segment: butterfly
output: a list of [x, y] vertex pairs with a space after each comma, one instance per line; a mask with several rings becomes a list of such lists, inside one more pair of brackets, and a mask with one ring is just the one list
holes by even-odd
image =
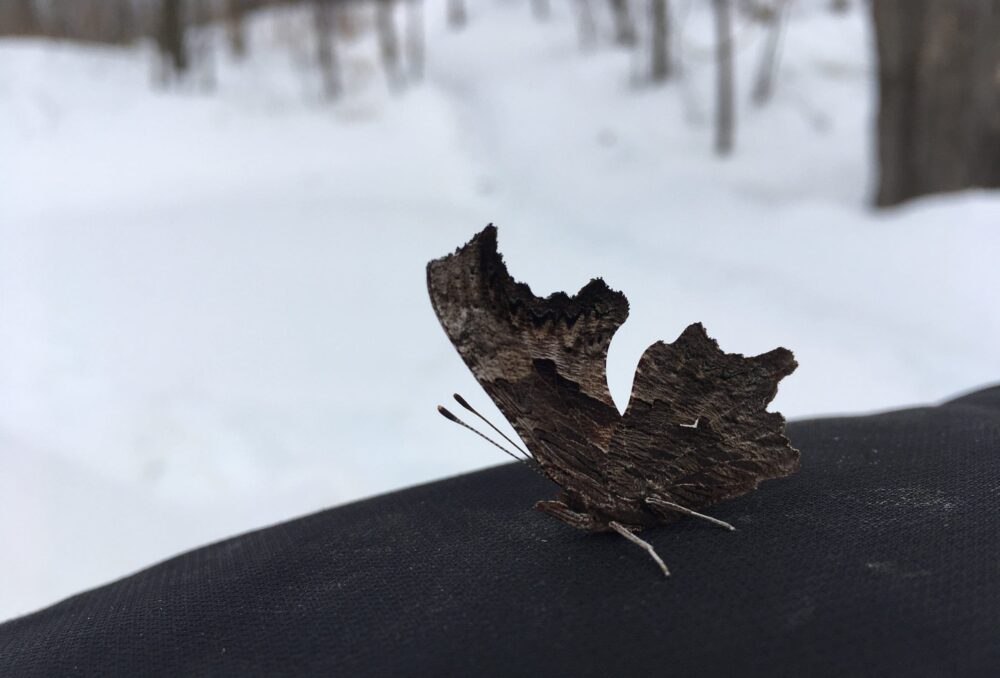
[[[644, 528], [670, 523], [685, 515], [704, 518], [729, 529], [733, 527], [698, 511], [755, 489], [760, 481], [789, 475], [799, 468], [799, 453], [784, 436], [785, 417], [766, 408], [777, 392], [778, 382], [798, 366], [791, 351], [782, 347], [753, 357], [724, 353], [699, 322], [689, 325], [673, 343], [655, 342], [640, 358], [626, 411], [622, 415], [611, 398], [606, 375], [607, 351], [613, 336], [629, 315], [627, 297], [594, 278], [573, 297], [559, 291], [543, 299], [511, 277], [497, 248], [497, 228], [491, 224], [453, 253], [427, 264], [427, 285], [434, 310], [444, 330], [473, 375], [524, 442], [526, 460], [561, 488], [555, 498], [537, 502], [534, 507], [577, 528], [594, 532], [615, 531], [645, 549], [667, 576], [670, 572], [650, 544], [635, 535]], [[469, 427], [444, 408], [439, 408], [445, 416]]]

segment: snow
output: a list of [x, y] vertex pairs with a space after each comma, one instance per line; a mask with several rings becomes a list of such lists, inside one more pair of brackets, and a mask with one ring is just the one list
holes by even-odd
[[638, 358], [651, 341], [674, 338], [690, 321], [701, 320], [726, 350], [755, 354], [782, 344], [794, 349], [802, 367], [783, 384], [774, 407], [793, 417], [874, 410], [934, 401], [999, 379], [1000, 194], [974, 191], [925, 199], [892, 211], [872, 211], [872, 41], [862, 14], [832, 15], [815, 3], [798, 3], [788, 28], [774, 102], [760, 110], [745, 102], [762, 35], [750, 25], [736, 26], [741, 108], [735, 155], [722, 161], [711, 154], [713, 88], [708, 16], [696, 7], [685, 13], [684, 79], [656, 89], [642, 84], [639, 57], [607, 46], [581, 53], [569, 5], [555, 5], [553, 20], [539, 24], [523, 0], [473, 4], [467, 31], [446, 32], [438, 0], [428, 5], [428, 61], [425, 82], [393, 96], [372, 63], [372, 46], [361, 39], [345, 57], [350, 94], [334, 106], [319, 101], [318, 75], [305, 67], [304, 16], [291, 12], [266, 13], [253, 21], [251, 59], [242, 65], [218, 58], [216, 91], [152, 89], [149, 49], [128, 51], [21, 40], [0, 41], [0, 591], [0, 619], [25, 613], [208, 541], [373, 494], [505, 461], [503, 455], [438, 417], [433, 408], [456, 390], [500, 419], [439, 329], [424, 289], [424, 263], [455, 248], [492, 220], [512, 273], [539, 293], [577, 289], [597, 274], [629, 296], [632, 316], [612, 343], [608, 382], [623, 407]]

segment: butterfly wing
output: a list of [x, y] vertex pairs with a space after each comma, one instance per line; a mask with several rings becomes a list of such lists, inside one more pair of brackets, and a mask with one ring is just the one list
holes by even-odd
[[628, 304], [623, 294], [610, 289], [600, 280], [593, 280], [572, 298], [560, 292], [543, 299], [535, 296], [527, 285], [513, 281], [497, 249], [497, 230], [491, 225], [454, 253], [427, 264], [427, 283], [433, 308], [450, 340], [485, 391], [516, 430], [544, 472], [566, 490], [570, 503], [580, 506], [581, 497], [604, 492], [603, 470], [612, 434], [621, 418], [608, 389], [605, 367], [608, 347], [614, 333], [628, 316]]
[[607, 352], [612, 336], [629, 315], [627, 299], [598, 280], [592, 281], [572, 298], [561, 292], [542, 299], [511, 278], [497, 249], [496, 229], [491, 225], [454, 253], [428, 263], [427, 280], [432, 305], [446, 333], [479, 382], [523, 440], [543, 471], [564, 489], [557, 501], [539, 502], [536, 506], [577, 527], [602, 531], [612, 519], [635, 527], [673, 520], [677, 514], [650, 506], [649, 499], [673, 502], [694, 511], [754, 489], [761, 480], [788, 475], [798, 468], [798, 454], [784, 437], [784, 417], [765, 409], [776, 393], [778, 382], [797, 367], [791, 352], [782, 348], [754, 357], [723, 353], [699, 323], [689, 326], [673, 344], [656, 343], [647, 350], [639, 364], [628, 409], [620, 416], [611, 398], [606, 379]]
[[647, 350], [639, 362], [628, 407], [612, 438], [607, 459], [606, 475], [611, 492], [639, 504], [649, 497], [679, 504], [694, 511], [755, 489], [761, 480], [789, 475], [798, 468], [799, 455], [784, 435], [784, 416], [765, 410], [777, 391], [778, 382], [798, 366], [791, 352], [782, 348], [754, 357], [723, 353], [699, 323], [689, 326], [673, 344], [658, 342]]

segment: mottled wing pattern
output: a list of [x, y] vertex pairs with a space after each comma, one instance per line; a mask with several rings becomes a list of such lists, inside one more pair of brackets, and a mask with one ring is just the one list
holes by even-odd
[[560, 292], [543, 299], [535, 296], [527, 285], [513, 281], [497, 249], [497, 230], [491, 225], [454, 253], [428, 263], [427, 279], [432, 305], [446, 333], [482, 387], [513, 426], [544, 472], [574, 497], [604, 493], [603, 471], [611, 436], [621, 417], [613, 402], [607, 385], [605, 366], [610, 339], [628, 315], [628, 304], [623, 294], [610, 290], [601, 280], [593, 280], [572, 298]]
[[[611, 440], [605, 474], [610, 492], [638, 509], [650, 510], [647, 498], [665, 500], [696, 510], [755, 489], [760, 481], [790, 474], [798, 468], [799, 455], [784, 435], [784, 416], [765, 410], [777, 391], [778, 382], [798, 366], [791, 352], [782, 347], [755, 357], [724, 353], [699, 322], [689, 326], [673, 344], [658, 342], [647, 349], [638, 366], [628, 408]], [[677, 517], [677, 513], [661, 510], [661, 518]]]
[[680, 514], [655, 504], [658, 499], [696, 510], [754, 489], [761, 480], [787, 475], [798, 468], [798, 454], [784, 437], [784, 417], [765, 409], [776, 393], [778, 382], [797, 367], [791, 352], [782, 348], [754, 357], [723, 353], [699, 323], [689, 326], [673, 344], [656, 343], [641, 357], [626, 415], [619, 414], [608, 389], [606, 374], [607, 350], [613, 335], [628, 316], [628, 300], [596, 278], [572, 298], [561, 292], [542, 299], [511, 278], [497, 249], [497, 233], [492, 224], [454, 253], [428, 263], [427, 279], [432, 305], [444, 329], [471, 371], [523, 440], [542, 470], [564, 490], [556, 500], [539, 502], [536, 506], [579, 528], [604, 531], [613, 520], [636, 528], [671, 521]]

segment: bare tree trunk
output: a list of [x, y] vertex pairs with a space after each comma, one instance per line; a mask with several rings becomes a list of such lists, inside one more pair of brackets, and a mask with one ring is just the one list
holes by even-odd
[[105, 26], [101, 19], [102, 8], [86, 0], [76, 0], [76, 4], [78, 8], [78, 19], [76, 27], [79, 37], [84, 40], [93, 41], [99, 41], [104, 37], [103, 30]]
[[78, 24], [74, 26], [75, 32], [74, 38], [108, 44], [124, 44], [132, 38], [131, 5], [130, 0], [104, 0], [100, 2], [77, 0], [77, 16]]
[[[70, 33], [69, 28], [71, 21], [69, 15], [71, 8], [64, 5], [57, 5], [50, 17], [50, 31], [49, 33], [52, 37], [61, 38], [67, 37]], [[159, 36], [159, 13], [161, 10], [157, 8], [156, 26], [155, 35]]]
[[628, 0], [609, 0], [611, 7], [615, 28], [615, 42], [621, 45], [628, 46], [633, 46], [636, 42], [636, 30], [630, 12]]
[[33, 0], [8, 0], [9, 4], [5, 6], [0, 6], [0, 35], [15, 35], [30, 36], [39, 34], [41, 27], [37, 10]]
[[787, 0], [776, 0], [774, 11], [769, 18], [769, 28], [762, 55], [756, 80], [752, 92], [752, 101], [759, 106], [768, 102], [773, 93], [774, 81], [777, 68], [778, 56], [781, 34], [786, 15]]
[[597, 41], [597, 28], [593, 8], [591, 4], [592, 0], [574, 0], [574, 6], [576, 9], [578, 20], [578, 27], [580, 46], [585, 49], [589, 49], [595, 45]]
[[336, 19], [335, 12], [336, 8], [332, 0], [314, 0], [313, 14], [314, 28], [316, 34], [317, 58], [322, 80], [324, 96], [331, 101], [341, 97], [343, 87], [336, 49], [335, 37]]
[[211, 0], [190, 0], [189, 23], [193, 28], [186, 31], [191, 37], [190, 61], [194, 71], [198, 77], [198, 83], [202, 90], [213, 90], [216, 85], [215, 67], [212, 34], [210, 27], [213, 16], [213, 9]]
[[245, 58], [247, 51], [247, 45], [245, 25], [246, 4], [244, 0], [227, 0], [225, 22], [227, 36], [230, 52], [235, 58], [240, 59]]
[[376, 29], [381, 59], [391, 88], [398, 88], [402, 83], [400, 68], [400, 53], [399, 40], [395, 22], [395, 0], [375, 0], [375, 17]]
[[727, 155], [732, 152], [735, 126], [734, 93], [735, 84], [734, 79], [730, 0], [712, 0], [715, 17], [716, 35], [717, 97], [715, 151], [720, 155]]
[[159, 48], [170, 70], [176, 76], [180, 76], [189, 68], [189, 57], [187, 49], [183, 13], [184, 8], [182, 0], [161, 0], [160, 23], [158, 33]]
[[670, 25], [668, 0], [651, 0], [651, 69], [650, 74], [652, 82], [663, 82], [672, 76], [672, 66], [670, 44]]
[[120, 41], [123, 43], [128, 43], [136, 40], [139, 36], [138, 20], [135, 5], [129, 0], [120, 0], [117, 6], [116, 16], [115, 20]]
[[447, 7], [447, 23], [450, 28], [457, 29], [463, 28], [467, 22], [467, 14], [464, 0], [448, 0]]
[[879, 61], [879, 95], [878, 132], [879, 178], [876, 205], [893, 205], [917, 196], [972, 187], [1000, 187], [1000, 0], [874, 0], [872, 4]]
[[408, 72], [409, 77], [415, 81], [419, 81], [423, 76], [425, 54], [424, 37], [423, 0], [406, 0], [406, 7], [407, 11], [406, 18], [406, 49]]

